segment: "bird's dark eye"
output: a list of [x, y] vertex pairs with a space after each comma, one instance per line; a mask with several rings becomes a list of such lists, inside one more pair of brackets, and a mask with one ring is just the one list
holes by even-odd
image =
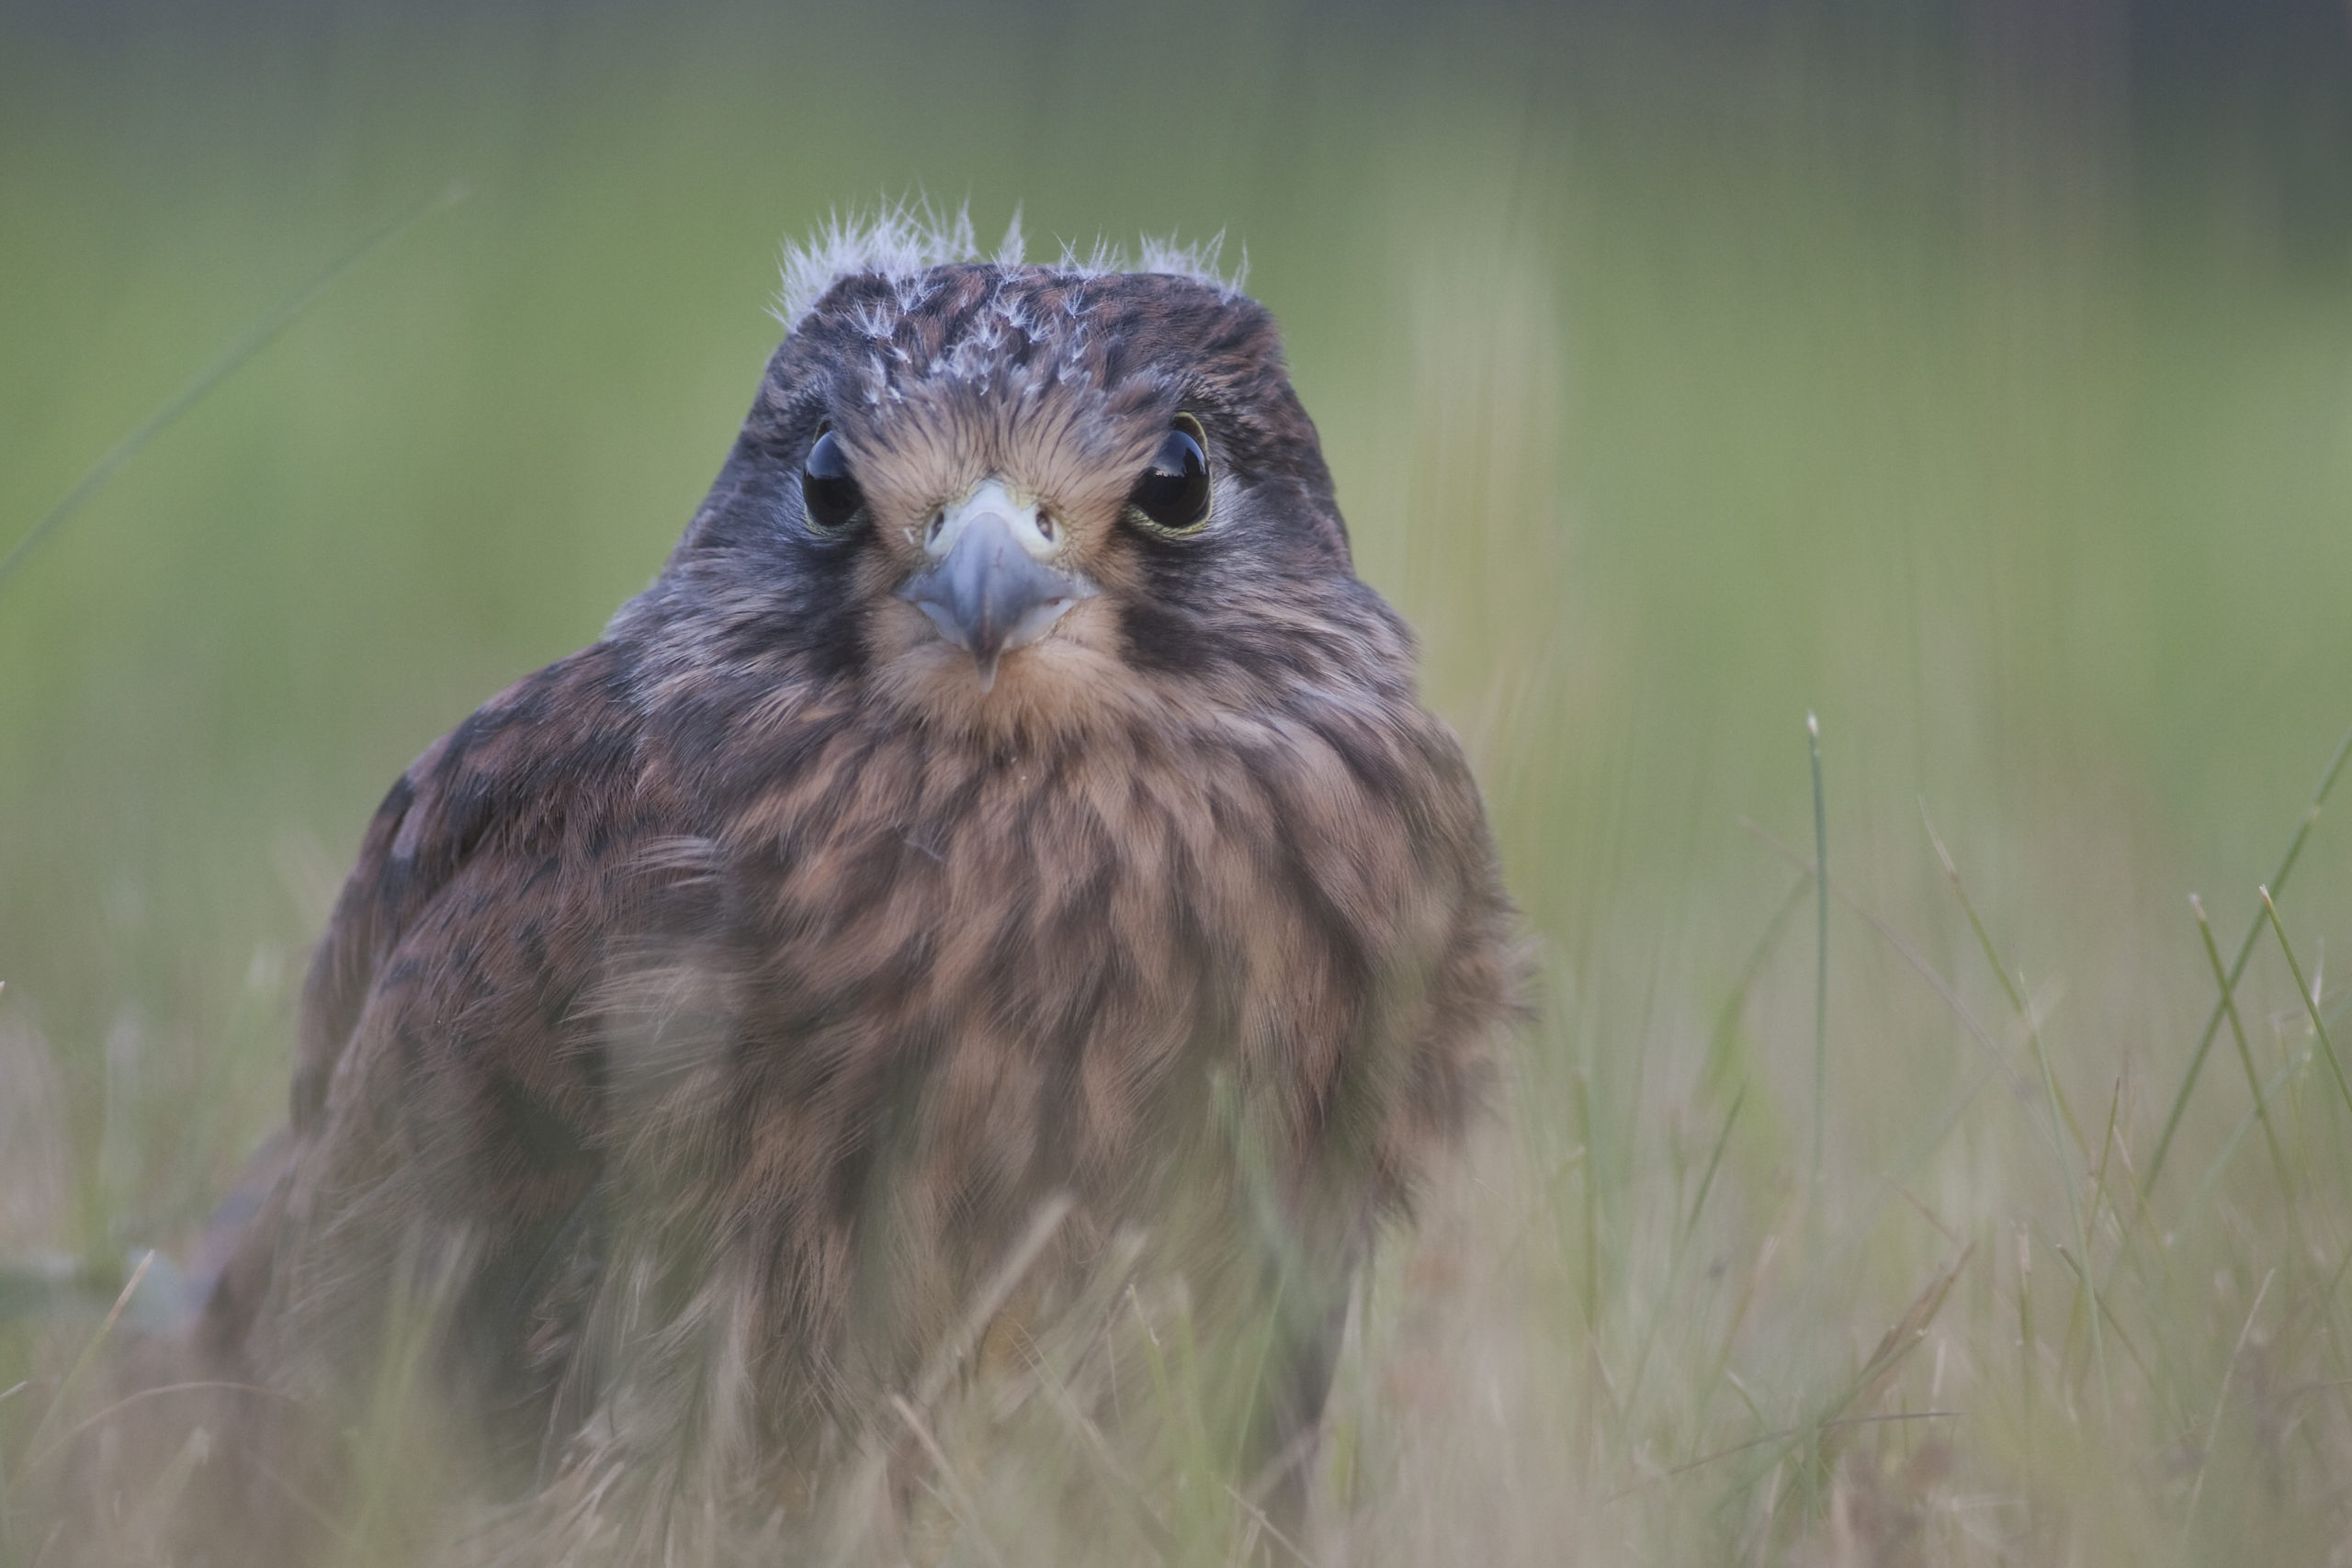
[[811, 525], [822, 530], [837, 531], [846, 526], [865, 504], [862, 491], [852, 472], [845, 452], [834, 433], [829, 429], [820, 434], [803, 466], [802, 483], [805, 511]]
[[1191, 414], [1179, 414], [1128, 499], [1131, 513], [1152, 530], [1165, 534], [1190, 534], [1206, 524], [1210, 509], [1211, 491], [1204, 429]]

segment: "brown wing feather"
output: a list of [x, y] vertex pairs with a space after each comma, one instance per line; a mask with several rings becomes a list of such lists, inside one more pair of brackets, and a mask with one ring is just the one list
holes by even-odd
[[[674, 826], [675, 814], [639, 774], [636, 725], [621, 696], [617, 654], [599, 644], [515, 683], [426, 750], [394, 786], [374, 818], [305, 983], [292, 1095], [293, 1159], [222, 1273], [208, 1307], [207, 1337], [224, 1350], [240, 1346], [262, 1316], [300, 1319], [334, 1336], [365, 1331], [386, 1286], [379, 1269], [414, 1244], [414, 1223], [468, 1241], [485, 1291], [579, 1205], [594, 1172], [597, 1063], [576, 1004], [593, 985], [609, 925], [628, 906], [631, 852], [652, 811]], [[372, 1254], [344, 1233], [330, 1250], [311, 1232], [381, 1229], [384, 1246]], [[303, 1300], [301, 1314], [263, 1314], [270, 1298]]]

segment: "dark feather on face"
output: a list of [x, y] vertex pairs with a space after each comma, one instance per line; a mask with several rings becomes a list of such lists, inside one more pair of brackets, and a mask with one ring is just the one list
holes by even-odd
[[289, 1160], [216, 1292], [202, 1334], [217, 1370], [331, 1413], [368, 1386], [394, 1297], [433, 1302], [446, 1401], [481, 1434], [477, 1484], [546, 1550], [651, 1556], [607, 1529], [614, 1509], [819, 1519], [858, 1454], [903, 1440], [888, 1400], [944, 1396], [933, 1373], [973, 1300], [1040, 1223], [1048, 1239], [1000, 1308], [1033, 1334], [1084, 1315], [1112, 1264], [1181, 1284], [1204, 1325], [1272, 1325], [1238, 1462], [1295, 1504], [1351, 1280], [1374, 1234], [1467, 1126], [1518, 986], [1510, 924], [1477, 794], [1451, 732], [1416, 704], [1409, 632], [1353, 571], [1330, 478], [1261, 307], [1193, 276], [954, 264], [842, 275], [790, 329], [717, 481], [660, 577], [593, 646], [515, 684], [426, 751], [384, 799], [316, 959], [303, 1003]]

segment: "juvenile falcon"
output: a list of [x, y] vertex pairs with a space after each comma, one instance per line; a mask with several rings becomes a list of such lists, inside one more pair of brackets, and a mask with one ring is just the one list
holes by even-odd
[[1354, 571], [1332, 483], [1264, 309], [1205, 274], [974, 260], [967, 237], [883, 222], [797, 259], [782, 341], [719, 477], [659, 576], [590, 647], [509, 687], [423, 754], [377, 812], [311, 972], [302, 1003], [287, 1170], [214, 1291], [202, 1331], [225, 1367], [321, 1409], [367, 1390], [402, 1310], [424, 1313], [434, 1387], [482, 1434], [479, 1486], [549, 1519], [648, 1510], [616, 1553], [656, 1560], [714, 1508], [814, 1513], [859, 1455], [909, 1436], [890, 1411], [938, 1396], [982, 1333], [1097, 1310], [1105, 1274], [1176, 1280], [1206, 1341], [1260, 1324], [1236, 1472], [1294, 1500], [1327, 1387], [1350, 1281], [1377, 1227], [1464, 1129], [1515, 988], [1510, 917], [1476, 787], [1450, 730], [1416, 703], [1410, 633]]

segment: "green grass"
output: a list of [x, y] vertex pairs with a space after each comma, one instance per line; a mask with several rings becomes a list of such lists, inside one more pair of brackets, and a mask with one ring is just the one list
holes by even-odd
[[[2196, 189], [2137, 186], [2075, 144], [2005, 152], [1973, 140], [1965, 76], [1928, 42], [1887, 37], [1855, 59], [1798, 42], [1743, 68], [1602, 29], [1534, 82], [1498, 30], [1401, 50], [1239, 12], [1198, 17], [1237, 47], [1213, 92], [1135, 74], [1165, 41], [1139, 22], [939, 23], [919, 103], [861, 89], [836, 67], [914, 14], [659, 30], [616, 17], [555, 39], [469, 20], [450, 39], [349, 17], [305, 71], [251, 69], [198, 39], [0, 65], [0, 550], [213, 354], [379, 224], [461, 176], [476, 194], [368, 264], [129, 463], [0, 587], [0, 1560], [37, 1561], [39, 1463], [92, 1396], [74, 1372], [142, 1249], [179, 1247], [282, 1108], [294, 985], [368, 809], [408, 758], [506, 680], [583, 642], [657, 567], [721, 457], [770, 345], [774, 244], [833, 206], [919, 183], [1042, 235], [1224, 228], [1279, 317], [1355, 533], [1360, 568], [1421, 630], [1430, 696], [1469, 743], [1543, 968], [1542, 1003], [1487, 1134], [1361, 1292], [1320, 1463], [1324, 1548], [1345, 1562], [2321, 1562], [2352, 1528], [2352, 1110], [2327, 960], [2352, 930], [2352, 799], [2303, 814], [2352, 714], [2343, 586], [2352, 580], [2352, 299], [2266, 258], [2254, 220], [2217, 208], [2176, 243], [2131, 205], [2198, 212]], [[1012, 1438], [910, 1406], [937, 1460], [935, 1541], [950, 1562], [1086, 1560], [1032, 1500], [1098, 1450], [1051, 1355]], [[1225, 1562], [1261, 1527], [1218, 1488], [1211, 1377], [1166, 1303], [1138, 1308], [1171, 1447], [1130, 1461], [1142, 1552]], [[396, 1556], [392, 1527], [347, 1541], [353, 1562]], [[2036, 182], [2076, 158], [2096, 200]], [[1055, 93], [1001, 90], [1035, 66]]]

